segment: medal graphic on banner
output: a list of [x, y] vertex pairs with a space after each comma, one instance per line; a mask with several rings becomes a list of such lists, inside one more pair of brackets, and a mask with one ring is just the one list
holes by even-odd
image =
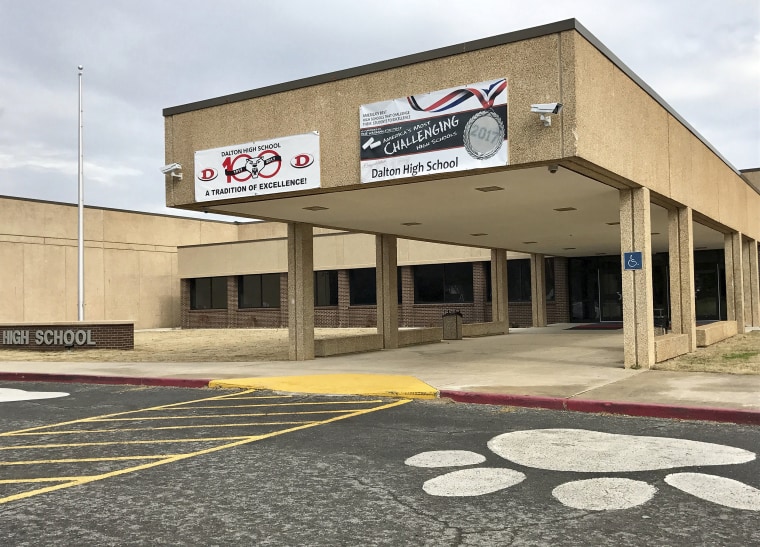
[[421, 106], [418, 99], [414, 96], [406, 97], [413, 110], [424, 112], [446, 112], [472, 97], [478, 100], [485, 110], [478, 113], [469, 120], [465, 127], [463, 136], [465, 149], [473, 159], [488, 159], [496, 154], [504, 141], [505, 133], [505, 127], [500, 117], [492, 109], [496, 99], [506, 88], [507, 84], [506, 80], [500, 80], [492, 83], [488, 88], [465, 87], [455, 90], [426, 107]]

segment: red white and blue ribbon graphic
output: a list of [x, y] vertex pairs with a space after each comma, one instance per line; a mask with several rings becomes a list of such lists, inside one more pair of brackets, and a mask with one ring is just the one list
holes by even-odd
[[495, 100], [506, 88], [507, 84], [506, 79], [494, 81], [488, 88], [482, 89], [467, 87], [455, 90], [428, 106], [421, 106], [415, 96], [408, 96], [407, 99], [413, 110], [431, 112], [442, 112], [450, 109], [473, 97], [479, 101], [484, 109], [493, 107]]

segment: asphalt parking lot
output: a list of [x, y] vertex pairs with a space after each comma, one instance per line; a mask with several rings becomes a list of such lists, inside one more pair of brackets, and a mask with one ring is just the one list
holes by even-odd
[[[499, 435], [562, 427], [625, 436], [654, 436], [676, 442], [686, 439], [711, 444], [711, 450], [758, 451], [760, 432], [757, 427], [695, 422], [617, 417], [453, 403], [348, 397], [322, 397], [225, 390], [19, 383], [0, 386], [32, 392], [70, 392], [70, 396], [0, 403], [3, 417], [0, 439], [0, 532], [6, 545], [493, 545], [622, 545], [655, 544], [682, 545], [751, 545], [760, 542], [755, 506], [742, 509], [690, 495], [665, 483], [671, 470], [658, 468], [591, 474], [506, 461], [489, 442]], [[598, 475], [621, 478], [650, 488], [652, 499], [620, 510], [593, 510], [573, 508], [556, 495], [557, 487]], [[680, 471], [698, 470], [758, 489], [759, 463], [745, 458], [742, 462], [697, 467], [684, 464]], [[408, 464], [414, 456], [441, 451], [463, 451], [483, 457], [479, 464], [454, 464], [439, 468]], [[525, 476], [513, 485], [486, 492], [477, 475], [496, 471]], [[454, 476], [453, 470], [466, 468], [467, 480], [454, 495], [435, 493], [435, 480]], [[654, 456], [624, 451], [633, 460]]]

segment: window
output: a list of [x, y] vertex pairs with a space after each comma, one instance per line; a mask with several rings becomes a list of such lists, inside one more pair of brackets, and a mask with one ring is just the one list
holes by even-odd
[[531, 295], [531, 282], [530, 259], [520, 259], [518, 260], [508, 260], [507, 265], [508, 300], [511, 302], [529, 302], [532, 300]]
[[[508, 261], [508, 286], [509, 290], [508, 299], [513, 302], [532, 301], [532, 296], [530, 286], [530, 259], [526, 260], [512, 260]], [[555, 289], [554, 258], [545, 258], [545, 281], [546, 301], [555, 301]], [[486, 291], [487, 301], [491, 302], [492, 296], [491, 275], [490, 262], [484, 262], [486, 285]]]
[[453, 263], [449, 264], [422, 265], [414, 267], [415, 303], [444, 303], [473, 302], [473, 276], [471, 263]]
[[555, 300], [555, 281], [554, 262], [554, 258], [545, 258], [545, 282], [546, 298], [547, 302]]
[[335, 269], [330, 271], [322, 271], [314, 272], [314, 306], [338, 306], [338, 273]]
[[376, 305], [377, 301], [376, 296], [376, 268], [363, 268], [361, 269], [349, 269], [350, 305], [354, 306], [367, 305]]
[[190, 307], [194, 310], [219, 309], [227, 309], [227, 277], [207, 277], [205, 278], [190, 279], [190, 296], [191, 302]]
[[280, 273], [273, 274], [244, 275], [239, 277], [239, 308], [280, 308]]

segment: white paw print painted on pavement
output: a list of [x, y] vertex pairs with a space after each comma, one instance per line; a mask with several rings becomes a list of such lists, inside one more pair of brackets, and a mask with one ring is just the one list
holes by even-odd
[[[701, 466], [739, 464], [755, 460], [757, 454], [737, 447], [674, 438], [638, 436], [572, 429], [538, 429], [505, 433], [492, 438], [487, 444], [489, 449], [502, 458], [525, 467], [547, 470], [586, 473], [619, 473], [649, 471]], [[627, 509], [648, 502], [655, 494], [658, 488], [643, 481], [617, 477], [595, 477], [561, 484], [551, 492], [557, 500], [568, 507], [594, 511]], [[434, 477], [423, 484], [423, 491], [433, 496], [480, 496], [509, 488], [527, 479], [525, 473], [501, 467], [470, 467]], [[667, 475], [664, 480], [669, 485], [703, 500], [737, 509], [760, 511], [760, 490], [735, 480], [716, 475], [680, 472]], [[485, 462], [484, 455], [469, 451], [447, 450], [420, 453], [407, 459], [405, 463], [410, 466], [434, 468], [470, 466]]]
[[60, 392], [43, 392], [29, 391], [7, 388], [0, 388], [0, 402], [5, 402], [22, 401], [55, 398], [68, 396], [70, 393]]

